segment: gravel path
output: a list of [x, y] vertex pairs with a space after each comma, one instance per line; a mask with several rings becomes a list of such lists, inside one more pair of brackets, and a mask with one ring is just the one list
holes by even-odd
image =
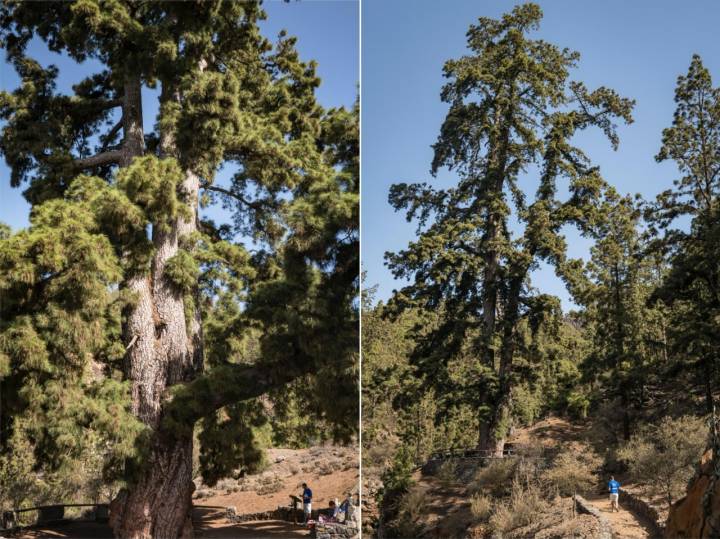
[[649, 528], [644, 521], [633, 513], [624, 509], [621, 504], [619, 512], [612, 512], [608, 496], [595, 495], [587, 498], [588, 501], [604, 515], [610, 522], [616, 539], [648, 539], [652, 538]]

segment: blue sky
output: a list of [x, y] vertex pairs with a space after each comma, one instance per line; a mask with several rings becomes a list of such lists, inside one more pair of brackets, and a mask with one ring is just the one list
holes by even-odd
[[[396, 213], [387, 203], [388, 188], [394, 183], [432, 180], [429, 171], [432, 155], [430, 145], [435, 141], [447, 108], [439, 99], [444, 61], [465, 54], [465, 32], [481, 16], [498, 17], [518, 2], [491, 0], [455, 0], [446, 3], [435, 0], [398, 1], [362, 0], [362, 257], [368, 285], [379, 285], [377, 299], [386, 299], [400, 285], [384, 265], [383, 252], [400, 250], [415, 237], [415, 225], [406, 223], [403, 213]], [[539, 1], [545, 15], [536, 37], [581, 52], [580, 65], [572, 77], [585, 82], [590, 88], [606, 85], [637, 101], [633, 125], [620, 127], [621, 147], [614, 153], [608, 142], [596, 133], [576, 137], [576, 141], [591, 157], [608, 180], [622, 193], [639, 193], [649, 199], [670, 186], [677, 170], [672, 163], [657, 164], [654, 159], [660, 145], [661, 130], [671, 124], [674, 107], [673, 94], [677, 76], [686, 73], [693, 53], [699, 53], [714, 78], [715, 87], [720, 85], [720, 50], [717, 39], [717, 23], [720, 18], [720, 2], [705, 0], [686, 2], [663, 0], [607, 0], [600, 2], [569, 0]], [[543, 267], [533, 277], [534, 285], [542, 291], [560, 296], [566, 309], [572, 306], [569, 296], [551, 268]], [[589, 242], [568, 230], [569, 256], [585, 258], [589, 249]], [[451, 185], [454, 177], [443, 171], [433, 185]], [[533, 193], [537, 184], [529, 177], [522, 183]]]
[[[269, 1], [264, 6], [269, 18], [261, 23], [262, 33], [274, 40], [281, 29], [287, 29], [289, 34], [299, 37], [297, 47], [303, 60], [315, 59], [318, 63], [318, 72], [323, 82], [317, 93], [320, 103], [327, 107], [352, 106], [356, 98], [359, 79], [359, 2], [352, 0], [310, 0], [298, 2]], [[100, 69], [99, 63], [90, 61], [80, 65], [66, 57], [48, 52], [42, 40], [34, 40], [29, 49], [29, 54], [43, 65], [54, 64], [59, 66], [58, 91], [70, 94], [72, 85]], [[0, 159], [0, 219], [15, 229], [28, 225], [29, 207], [21, 195], [22, 188], [14, 189], [9, 186], [9, 171], [4, 159]], [[3, 53], [0, 63], [0, 89], [10, 91], [17, 87], [19, 80], [13, 68], [6, 63]], [[143, 96], [143, 109], [146, 129], [152, 129], [157, 111], [157, 103], [154, 92], [145, 89]], [[225, 211], [216, 207], [204, 212], [219, 221], [225, 217]], [[228, 169], [219, 174], [217, 181], [222, 184], [231, 173]]]

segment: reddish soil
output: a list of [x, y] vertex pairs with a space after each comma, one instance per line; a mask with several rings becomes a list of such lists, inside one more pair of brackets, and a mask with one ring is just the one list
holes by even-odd
[[539, 444], [544, 447], [555, 447], [562, 445], [579, 441], [583, 439], [588, 428], [586, 424], [574, 424], [562, 418], [551, 416], [536, 423], [532, 426], [518, 429], [510, 436], [508, 441], [522, 445], [535, 446]]
[[[520, 429], [511, 437], [511, 441], [522, 444], [539, 444], [546, 447], [566, 446], [581, 449], [580, 445], [587, 437], [589, 424], [574, 424], [564, 419], [556, 417], [549, 417], [527, 428]], [[604, 516], [610, 521], [616, 539], [645, 539], [651, 537], [650, 528], [644, 520], [621, 506], [619, 512], [611, 512], [608, 496], [598, 494], [587, 498], [592, 505], [601, 511]], [[620, 478], [624, 489], [635, 490], [635, 485], [627, 484]]]
[[[300, 495], [302, 481], [308, 483], [314, 494], [314, 508], [327, 507], [329, 501], [334, 498], [343, 499], [348, 492], [357, 493], [359, 474], [357, 449], [350, 447], [325, 446], [301, 450], [283, 449], [269, 449], [268, 454], [269, 467], [261, 474], [247, 476], [239, 480], [227, 479], [222, 481], [214, 489], [200, 484], [195, 494], [193, 514], [196, 536], [203, 539], [248, 538], [256, 539], [271, 538], [296, 538], [309, 536], [309, 530], [299, 525], [277, 520], [254, 521], [234, 524], [225, 519], [225, 507], [234, 506], [238, 514], [256, 513], [273, 510], [289, 504], [291, 494]], [[92, 522], [67, 522], [21, 532], [11, 536], [15, 539], [64, 538], [81, 539], [111, 539], [113, 536], [109, 526]]]
[[231, 524], [226, 520], [224, 510], [204, 508], [196, 508], [194, 515], [195, 534], [197, 538], [208, 539], [261, 538], [297, 538], [309, 536], [309, 530], [299, 525], [283, 521], [275, 520], [253, 521], [237, 524]]
[[[238, 514], [247, 514], [273, 510], [281, 506], [288, 506], [290, 502], [290, 495], [300, 496], [302, 488], [301, 483], [306, 482], [313, 491], [313, 508], [327, 507], [330, 500], [336, 498], [341, 502], [348, 492], [357, 492], [359, 477], [359, 471], [356, 450], [352, 448], [323, 447], [299, 450], [285, 449], [272, 449], [268, 451], [268, 459], [273, 463], [268, 470], [257, 476], [250, 476], [238, 482], [225, 481], [213, 490], [211, 495], [193, 500], [196, 506], [204, 505], [225, 507], [234, 506]], [[274, 482], [273, 492], [263, 493], [262, 487], [263, 481]]]
[[600, 511], [604, 517], [609, 520], [616, 539], [646, 539], [652, 537], [651, 529], [640, 517], [625, 509], [620, 504], [620, 512], [615, 512], [611, 511], [609, 497], [605, 495], [597, 495], [587, 497], [588, 502]]

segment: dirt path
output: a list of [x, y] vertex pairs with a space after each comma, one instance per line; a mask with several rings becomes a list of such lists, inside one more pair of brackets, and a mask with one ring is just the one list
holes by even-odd
[[[589, 424], [573, 424], [563, 418], [549, 417], [530, 427], [519, 429], [512, 438], [514, 442], [524, 444], [539, 444], [545, 447], [556, 447], [560, 445], [571, 446], [582, 442], [586, 435]], [[597, 495], [586, 498], [595, 507], [610, 521], [616, 539], [652, 539], [651, 527], [643, 518], [620, 506], [620, 512], [611, 513], [609, 498], [604, 495]]]
[[[316, 508], [327, 507], [329, 501], [335, 498], [342, 500], [349, 491], [356, 492], [359, 479], [359, 468], [356, 448], [328, 446], [301, 450], [283, 449], [268, 449], [268, 459], [271, 465], [265, 472], [239, 480], [223, 479], [213, 490], [202, 486], [196, 494], [194, 505], [235, 506], [239, 514], [246, 514], [272, 510], [290, 503], [290, 495], [300, 495], [302, 482], [307, 482], [314, 494], [313, 503]], [[272, 488], [266, 488], [264, 481], [272, 484]], [[202, 492], [203, 496], [197, 496]]]
[[651, 533], [650, 528], [646, 522], [632, 512], [625, 509], [620, 505], [620, 512], [612, 512], [609, 500], [607, 496], [596, 495], [586, 498], [588, 502], [600, 511], [604, 517], [610, 521], [615, 539], [654, 539]]
[[309, 530], [299, 525], [284, 521], [274, 520], [253, 521], [235, 524], [228, 522], [223, 509], [196, 508], [193, 516], [195, 536], [202, 539], [263, 538], [291, 538], [309, 537]]

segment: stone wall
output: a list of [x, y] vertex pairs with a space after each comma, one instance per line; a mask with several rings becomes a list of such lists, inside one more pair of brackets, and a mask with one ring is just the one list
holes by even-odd
[[620, 488], [620, 494], [619, 501], [622, 506], [631, 509], [634, 513], [639, 515], [646, 519], [650, 527], [653, 538], [661, 538], [664, 534], [664, 524], [656, 509], [652, 507], [645, 501], [633, 494]]
[[611, 525], [608, 519], [604, 516], [594, 507], [581, 496], [577, 495], [574, 498], [578, 512], [591, 515], [598, 520], [600, 532], [599, 531], [598, 539], [613, 539], [613, 534]]
[[314, 529], [312, 536], [318, 539], [353, 539], [359, 537], [359, 531], [355, 522], [350, 524], [338, 523], [331, 523], [317, 524]]
[[[228, 520], [235, 523], [266, 520], [280, 520], [293, 521], [293, 509], [289, 507], [280, 507], [274, 510], [254, 513], [242, 514], [237, 514], [235, 506], [231, 506], [226, 508], [225, 515]], [[298, 509], [297, 514], [298, 521], [302, 520], [302, 513]]]
[[[359, 538], [359, 523], [360, 519], [359, 510], [355, 508], [354, 518], [349, 523], [317, 523], [312, 532], [312, 537], [319, 539], [338, 539]], [[235, 523], [239, 523], [252, 521], [275, 520], [293, 521], [293, 513], [294, 509], [290, 507], [279, 507], [275, 510], [238, 515], [235, 506], [226, 507], [225, 514], [228, 521]], [[329, 509], [313, 510], [311, 516], [312, 520], [317, 520], [320, 513], [329, 511]], [[297, 519], [300, 523], [303, 518], [301, 511], [297, 510]]]
[[383, 488], [383, 482], [376, 476], [380, 474], [378, 471], [375, 478], [370, 478], [371, 473], [368, 473], [363, 476], [363, 494], [361, 506], [363, 536], [368, 538], [375, 536], [375, 528], [378, 524], [380, 512], [377, 501], [378, 494]]

